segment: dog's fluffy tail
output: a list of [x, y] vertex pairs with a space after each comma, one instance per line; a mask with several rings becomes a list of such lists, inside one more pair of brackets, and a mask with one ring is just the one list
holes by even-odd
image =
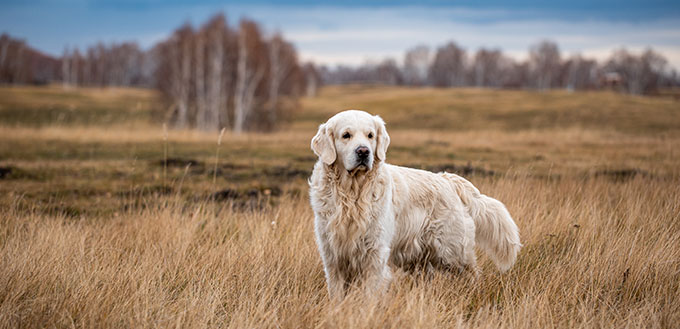
[[521, 246], [518, 228], [503, 203], [480, 193], [478, 189], [467, 180], [457, 175], [451, 174], [445, 174], [448, 179], [452, 181], [457, 191], [459, 196], [468, 209], [469, 213], [474, 221], [476, 229], [476, 236], [475, 241], [486, 253], [492, 260], [500, 271], [504, 272], [513, 266]]

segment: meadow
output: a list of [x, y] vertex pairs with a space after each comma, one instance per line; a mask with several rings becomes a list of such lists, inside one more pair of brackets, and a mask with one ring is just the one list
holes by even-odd
[[[153, 91], [133, 89], [62, 89], [58, 87], [0, 87], [0, 328], [84, 327], [183, 328], [222, 327], [247, 328], [622, 328], [626, 327], [669, 328], [680, 327], [680, 104], [675, 92], [653, 97], [630, 96], [607, 92], [536, 92], [515, 90], [406, 88], [350, 85], [325, 87], [317, 98], [304, 98], [295, 113], [275, 132], [237, 135], [174, 130], [163, 127], [163, 105]], [[387, 162], [430, 170], [456, 172], [471, 180], [483, 193], [503, 201], [518, 224], [524, 246], [513, 269], [500, 275], [480, 251], [481, 276], [477, 279], [443, 272], [430, 277], [398, 273], [387, 294], [373, 299], [354, 291], [340, 304], [328, 300], [322, 267], [313, 236], [313, 216], [308, 204], [307, 180], [316, 159], [308, 145], [319, 124], [341, 109], [360, 108], [384, 117], [391, 139]]]

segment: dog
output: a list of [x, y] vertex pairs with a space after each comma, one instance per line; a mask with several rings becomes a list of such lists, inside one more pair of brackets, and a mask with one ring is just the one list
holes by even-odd
[[506, 271], [513, 265], [521, 246], [518, 228], [504, 205], [499, 201], [484, 195], [466, 179], [451, 173], [437, 173], [392, 165], [385, 162], [390, 139], [382, 119], [363, 111], [349, 110], [337, 114], [321, 125], [311, 141], [311, 148], [318, 158], [309, 181], [311, 206], [315, 216], [314, 224], [316, 240], [323, 264], [329, 295], [333, 298], [342, 298], [352, 286], [360, 286], [372, 295], [387, 290], [392, 277], [392, 267], [411, 272], [418, 269], [426, 271], [443, 270], [459, 273], [467, 269], [477, 274], [475, 245], [479, 245], [488, 255], [500, 271]]

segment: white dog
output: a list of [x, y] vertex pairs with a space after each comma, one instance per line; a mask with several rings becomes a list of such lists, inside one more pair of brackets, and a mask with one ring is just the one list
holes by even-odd
[[437, 173], [385, 164], [386, 153], [390, 140], [382, 119], [362, 111], [351, 110], [339, 113], [320, 126], [318, 132], [311, 142], [311, 148], [319, 158], [309, 181], [311, 205], [315, 214], [315, 230], [318, 247], [324, 266], [329, 293], [333, 297], [343, 297], [350, 286], [356, 283], [362, 285], [370, 292], [384, 291], [391, 279], [391, 265], [409, 271], [420, 268], [430, 272], [433, 268], [459, 271], [468, 268], [476, 272], [475, 242], [482, 247], [502, 272], [509, 269], [514, 263], [521, 246], [518, 229], [504, 205], [496, 200], [481, 194], [470, 182], [455, 174]]

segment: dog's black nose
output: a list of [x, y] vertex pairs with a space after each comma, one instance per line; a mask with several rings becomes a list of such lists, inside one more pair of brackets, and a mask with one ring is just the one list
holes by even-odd
[[369, 154], [370, 156], [370, 151], [368, 147], [364, 146], [359, 146], [355, 151], [357, 155], [360, 159], [363, 159], [368, 158]]

